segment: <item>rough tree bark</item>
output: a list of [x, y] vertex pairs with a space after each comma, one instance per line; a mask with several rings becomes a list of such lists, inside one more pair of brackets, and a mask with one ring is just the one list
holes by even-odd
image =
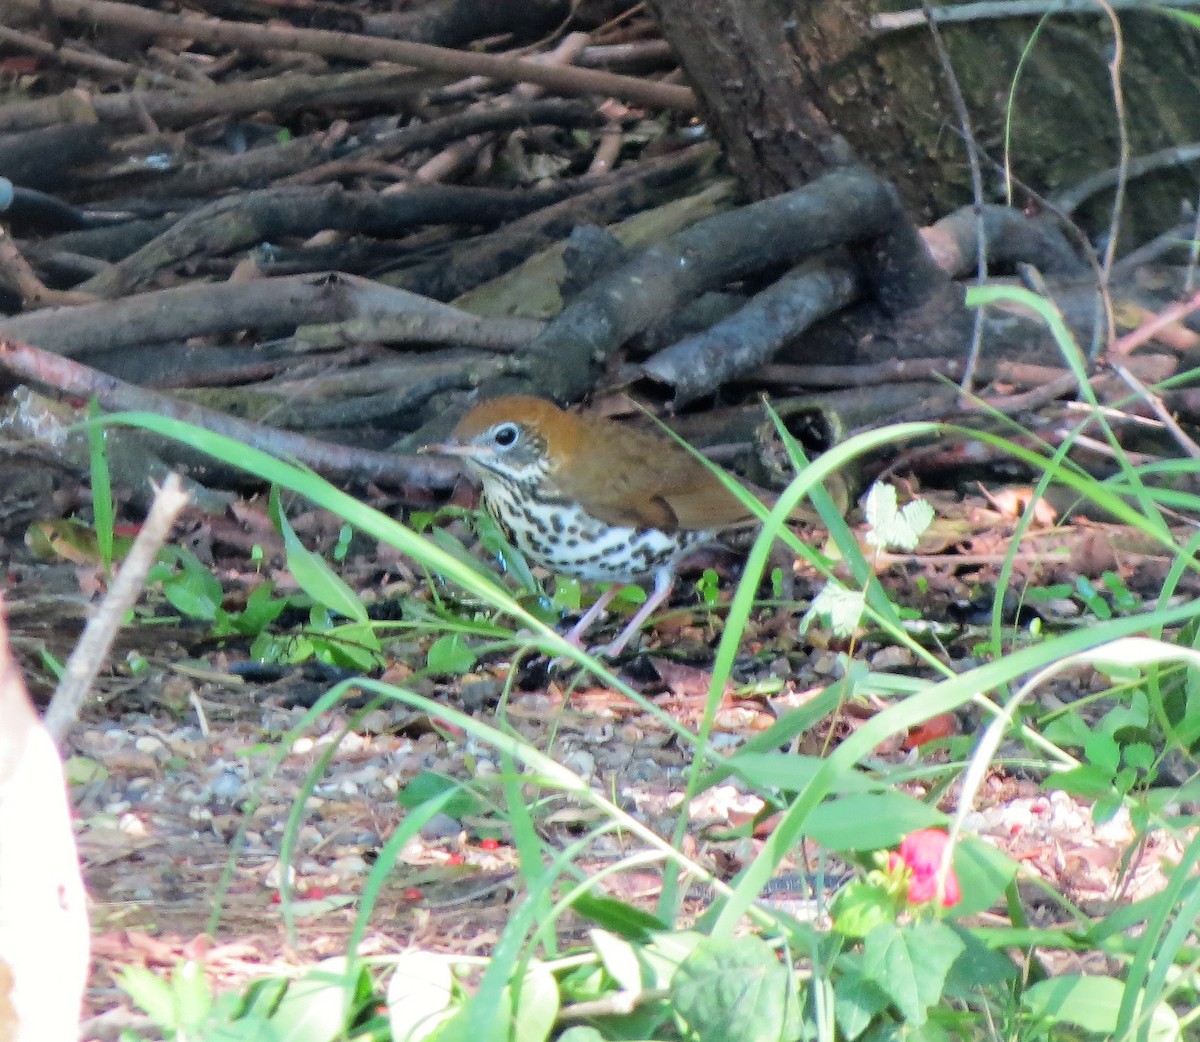
[[[701, 100], [703, 109], [742, 186], [755, 198], [796, 187], [825, 171], [830, 142], [840, 133], [860, 160], [895, 183], [913, 217], [925, 224], [972, 200], [961, 133], [927, 28], [919, 22], [901, 31], [875, 31], [870, 25], [884, 5], [877, 0], [710, 0], [701, 13], [687, 0], [651, 0], [651, 5]], [[1125, 119], [1134, 156], [1195, 142], [1200, 98], [1200, 34], [1181, 30], [1167, 15], [1135, 10], [1118, 11], [1119, 34], [1098, 6], [1094, 14], [1057, 15], [1040, 24], [1035, 16], [1000, 18], [942, 25], [941, 30], [972, 120], [972, 132], [985, 153], [984, 174], [989, 201], [1003, 201], [1001, 168], [1007, 140], [1013, 174], [1038, 192], [1050, 196], [1118, 163], [1120, 145], [1109, 63], [1118, 53]], [[1175, 165], [1140, 180], [1126, 202], [1124, 231], [1138, 241], [1173, 225], [1181, 202], [1194, 203], [1200, 181], [1193, 168]], [[1081, 223], [1094, 233], [1107, 230], [1112, 194], [1103, 191], [1080, 208]], [[1017, 204], [1026, 202], [1018, 186]]]

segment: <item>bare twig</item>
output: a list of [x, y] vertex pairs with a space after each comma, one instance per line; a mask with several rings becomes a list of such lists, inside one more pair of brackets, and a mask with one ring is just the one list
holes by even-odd
[[1131, 372], [1123, 365], [1112, 363], [1111, 367], [1114, 373], [1132, 389], [1171, 433], [1175, 440], [1192, 459], [1200, 459], [1200, 445], [1186, 433], [1165, 406], [1159, 396], [1153, 393]]
[[69, 305], [94, 302], [96, 298], [92, 294], [54, 290], [46, 287], [25, 259], [13, 240], [4, 229], [0, 226], [0, 278], [6, 276], [20, 294], [23, 304], [30, 307]]
[[136, 602], [148, 573], [176, 518], [188, 501], [177, 474], [172, 473], [157, 491], [149, 514], [100, 606], [88, 623], [67, 662], [61, 679], [45, 715], [44, 723], [52, 738], [60, 742], [76, 720], [90, 687], [108, 655], [112, 642], [126, 615]]
[[56, 47], [35, 34], [23, 32], [0, 25], [0, 41], [10, 46], [68, 66], [73, 66], [97, 73], [131, 81], [141, 76], [154, 85], [189, 90], [193, 85], [153, 70], [143, 69], [123, 61], [69, 47]]
[[[533, 61], [483, 53], [457, 51], [431, 45], [316, 29], [276, 28], [197, 16], [166, 14], [108, 0], [53, 0], [53, 9], [60, 16], [134, 31], [230, 45], [255, 50], [298, 50], [355, 61], [393, 62], [428, 70], [456, 74], [482, 74], [499, 81], [537, 83], [568, 94], [603, 94], [652, 106], [690, 112], [696, 110], [696, 98], [690, 88], [587, 69], [540, 64]], [[29, 10], [36, 9], [41, 0], [7, 0], [11, 5]]]
[[1164, 329], [1181, 322], [1185, 318], [1200, 309], [1200, 293], [1194, 293], [1189, 299], [1169, 306], [1151, 320], [1140, 324], [1137, 328], [1110, 344], [1107, 353], [1109, 360], [1126, 356], [1153, 338]]

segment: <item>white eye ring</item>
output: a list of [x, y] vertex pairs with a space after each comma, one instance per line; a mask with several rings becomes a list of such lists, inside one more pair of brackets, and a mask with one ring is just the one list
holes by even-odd
[[492, 440], [498, 446], [505, 449], [510, 448], [518, 442], [520, 434], [520, 430], [517, 424], [509, 422], [497, 426], [492, 433]]

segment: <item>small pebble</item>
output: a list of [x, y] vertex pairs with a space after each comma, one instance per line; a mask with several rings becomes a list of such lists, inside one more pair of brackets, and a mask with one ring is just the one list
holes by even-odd
[[594, 756], [585, 750], [581, 749], [571, 752], [564, 759], [562, 764], [585, 780], [590, 779], [595, 774], [596, 761]]
[[459, 698], [464, 709], [469, 712], [477, 711], [498, 701], [503, 691], [503, 682], [494, 678], [483, 678], [462, 683], [459, 693]]
[[902, 646], [895, 645], [884, 648], [874, 654], [870, 659], [871, 668], [877, 670], [890, 670], [905, 667], [911, 667], [914, 663], [914, 657], [910, 650]]
[[126, 813], [121, 816], [118, 823], [119, 830], [127, 835], [138, 837], [142, 837], [146, 835], [147, 831], [143, 822], [135, 815]]
[[369, 867], [361, 855], [353, 854], [343, 856], [336, 859], [328, 866], [328, 870], [342, 877], [364, 875], [369, 871]]
[[[277, 890], [280, 886], [284, 877], [280, 863], [276, 861], [263, 879], [264, 886]], [[290, 884], [295, 884], [296, 872], [295, 868], [289, 866], [287, 878]]]
[[428, 841], [457, 836], [462, 830], [462, 824], [445, 813], [439, 812], [432, 816], [420, 829], [420, 837]]
[[210, 784], [210, 791], [212, 796], [219, 799], [232, 799], [240, 795], [243, 789], [242, 779], [234, 772], [225, 770]]
[[138, 752], [155, 757], [160, 760], [166, 759], [170, 754], [162, 740], [154, 736], [144, 735], [137, 738], [134, 743], [134, 747]]

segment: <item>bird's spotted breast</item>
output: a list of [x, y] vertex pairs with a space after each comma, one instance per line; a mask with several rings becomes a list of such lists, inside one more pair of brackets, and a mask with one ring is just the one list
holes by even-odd
[[483, 498], [487, 509], [500, 526], [507, 539], [531, 561], [553, 571], [581, 579], [606, 582], [634, 582], [648, 579], [712, 537], [711, 533], [699, 529], [667, 533], [654, 529], [608, 525], [593, 517], [571, 502], [546, 497], [544, 489], [539, 496], [525, 496], [502, 481], [485, 481]]

